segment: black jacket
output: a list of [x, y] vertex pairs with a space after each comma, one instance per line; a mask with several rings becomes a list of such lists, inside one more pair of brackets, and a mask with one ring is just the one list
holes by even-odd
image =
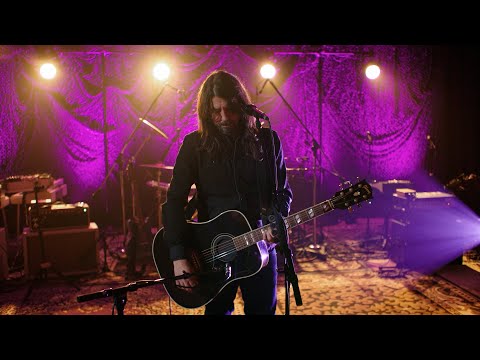
[[[200, 134], [196, 131], [186, 135], [177, 155], [170, 186], [167, 192], [167, 200], [162, 206], [162, 216], [165, 240], [170, 248], [170, 260], [184, 259], [184, 247], [183, 236], [186, 230], [185, 209], [192, 184], [195, 184], [197, 189], [196, 204], [198, 212], [198, 221], [207, 221], [227, 210], [235, 209], [241, 211], [248, 219], [253, 229], [262, 226], [261, 215], [261, 210], [270, 207], [274, 188], [272, 168], [265, 168], [266, 160], [272, 158], [264, 155], [260, 161], [256, 161], [252, 157], [240, 153], [235, 143], [225, 157], [224, 161], [213, 160], [209, 153], [199, 149], [200, 143]], [[278, 183], [278, 201], [279, 209], [283, 216], [288, 215], [292, 198], [292, 192], [287, 180], [283, 151], [278, 135], [273, 130]], [[261, 129], [259, 137], [261, 143], [266, 144], [261, 148], [271, 155], [271, 138], [269, 129]], [[258, 187], [262, 189], [260, 197]]]

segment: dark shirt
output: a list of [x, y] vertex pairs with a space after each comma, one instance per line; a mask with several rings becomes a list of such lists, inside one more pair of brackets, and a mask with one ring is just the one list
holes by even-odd
[[[167, 200], [162, 207], [162, 211], [165, 240], [170, 248], [170, 257], [172, 261], [178, 259], [185, 258], [184, 238], [187, 228], [185, 216], [185, 208], [192, 184], [195, 184], [197, 189], [196, 202], [198, 213], [198, 221], [203, 222], [211, 219], [225, 211], [234, 209], [243, 212], [253, 229], [262, 226], [261, 215], [261, 208], [265, 208], [271, 205], [273, 189], [272, 169], [265, 169], [264, 165], [268, 157], [264, 156], [257, 162], [252, 156], [242, 153], [237, 145], [238, 141], [232, 141], [232, 146], [226, 147], [221, 159], [214, 159], [207, 151], [200, 149], [200, 134], [196, 131], [185, 136], [176, 159], [170, 186], [167, 192]], [[288, 215], [292, 198], [292, 192], [287, 180], [283, 151], [278, 135], [273, 130], [278, 183], [278, 197], [279, 209], [283, 216]], [[271, 148], [270, 131], [262, 128], [259, 137], [270, 143], [265, 145], [267, 153]], [[259, 173], [263, 168], [266, 175], [262, 177]], [[258, 192], [259, 187], [263, 190]]]

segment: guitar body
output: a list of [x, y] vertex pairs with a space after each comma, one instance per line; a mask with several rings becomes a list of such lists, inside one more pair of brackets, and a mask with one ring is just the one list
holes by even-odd
[[230, 210], [222, 213], [208, 222], [188, 222], [188, 231], [186, 237], [186, 256], [194, 266], [195, 272], [199, 278], [198, 285], [191, 293], [175, 286], [175, 280], [169, 280], [174, 277], [173, 263], [169, 256], [169, 248], [163, 237], [163, 227], [154, 237], [152, 248], [153, 256], [157, 270], [161, 277], [165, 279], [164, 286], [170, 297], [179, 305], [186, 308], [196, 308], [207, 304], [226, 286], [233, 281], [251, 276], [255, 274], [268, 264], [268, 252], [266, 242], [262, 240], [255, 243], [251, 246], [238, 250], [234, 238], [246, 233], [252, 230], [245, 216], [237, 210]]

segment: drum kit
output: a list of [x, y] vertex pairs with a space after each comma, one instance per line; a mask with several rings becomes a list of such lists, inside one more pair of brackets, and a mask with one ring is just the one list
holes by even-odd
[[[159, 228], [162, 224], [161, 213], [161, 205], [165, 200], [166, 194], [170, 185], [170, 182], [161, 181], [161, 176], [163, 172], [172, 172], [174, 167], [160, 162], [158, 163], [142, 164], [138, 165], [139, 167], [156, 170], [156, 180], [148, 180], [145, 184], [147, 187], [156, 189], [156, 196], [158, 211], [157, 210], [158, 217], [157, 219]], [[188, 197], [188, 202], [192, 199], [196, 191], [196, 187], [193, 183], [190, 193]], [[171, 175], [168, 177], [171, 178]]]
[[303, 173], [307, 171], [325, 170], [324, 169], [323, 167], [315, 166], [304, 166], [307, 161], [309, 161], [309, 157], [296, 157], [294, 158], [284, 157], [285, 162], [287, 163], [295, 162], [299, 165], [301, 165], [302, 166], [292, 167], [288, 167], [286, 168], [287, 172], [294, 172]]
[[169, 186], [168, 182], [161, 181], [162, 175], [164, 171], [169, 171], [173, 170], [173, 166], [168, 166], [161, 162], [156, 163], [139, 164], [138, 167], [153, 170], [156, 174], [154, 179], [146, 181], [145, 185], [150, 188], [155, 189], [155, 196], [156, 202], [155, 206], [157, 215], [157, 231], [161, 226], [162, 222], [161, 215], [161, 205], [164, 199]]
[[151, 168], [161, 170], [173, 170], [173, 166], [169, 166], [164, 164], [160, 162], [160, 163], [145, 164], [141, 164], [139, 165], [140, 167]]

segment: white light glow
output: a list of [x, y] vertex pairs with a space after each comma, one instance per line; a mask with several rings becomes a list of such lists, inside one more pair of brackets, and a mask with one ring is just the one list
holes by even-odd
[[376, 65], [370, 65], [366, 68], [365, 72], [365, 76], [366, 74], [367, 78], [372, 79], [372, 80], [378, 78], [380, 74], [380, 68]]
[[271, 79], [275, 76], [276, 72], [276, 70], [274, 66], [270, 64], [267, 64], [262, 66], [260, 72], [261, 76], [265, 79]]
[[55, 77], [56, 73], [56, 69], [54, 65], [50, 63], [44, 63], [40, 68], [40, 74], [43, 78], [48, 79], [52, 79]]
[[154, 69], [153, 70], [153, 76], [157, 79], [161, 81], [165, 81], [169, 77], [170, 73], [170, 69], [166, 64], [162, 63], [155, 65]]

